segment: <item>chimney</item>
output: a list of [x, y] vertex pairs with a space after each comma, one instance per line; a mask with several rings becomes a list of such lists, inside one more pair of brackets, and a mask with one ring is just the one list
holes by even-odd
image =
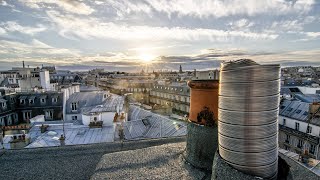
[[211, 170], [213, 161], [214, 155], [218, 146], [218, 130], [217, 126], [218, 116], [218, 103], [219, 81], [215, 80], [193, 80], [188, 82], [188, 86], [190, 87], [190, 101], [189, 122], [187, 128], [187, 141], [186, 152], [185, 157], [187, 162], [198, 168], [204, 169]]
[[[262, 179], [276, 179], [278, 170], [278, 115], [280, 87], [280, 65], [276, 64], [265, 65], [261, 65], [249, 59], [240, 59], [240, 60], [222, 63], [220, 72], [219, 105], [218, 113], [219, 117], [218, 126], [219, 154], [223, 160], [222, 161], [228, 164], [234, 169], [253, 177], [259, 177]], [[216, 177], [219, 179], [225, 177]]]
[[25, 63], [26, 62], [22, 61], [23, 65], [23, 68], [25, 68]]

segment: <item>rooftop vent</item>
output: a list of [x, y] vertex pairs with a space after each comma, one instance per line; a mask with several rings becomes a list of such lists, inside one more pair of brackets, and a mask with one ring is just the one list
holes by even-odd
[[279, 101], [280, 85], [280, 65], [261, 65], [251, 60], [243, 59], [235, 61], [221, 64], [221, 72], [219, 94], [218, 125], [219, 151], [220, 155], [225, 161], [236, 169], [251, 175], [258, 176], [264, 178], [271, 178], [276, 177], [278, 164], [277, 123]]

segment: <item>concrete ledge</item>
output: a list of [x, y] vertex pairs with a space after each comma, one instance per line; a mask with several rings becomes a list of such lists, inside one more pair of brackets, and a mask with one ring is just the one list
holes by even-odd
[[190, 122], [187, 127], [188, 134], [187, 135], [187, 141], [185, 157], [186, 161], [192, 165], [197, 168], [204, 169], [211, 171], [212, 167], [213, 158], [218, 146], [218, 128], [216, 127], [210, 127], [197, 124]]

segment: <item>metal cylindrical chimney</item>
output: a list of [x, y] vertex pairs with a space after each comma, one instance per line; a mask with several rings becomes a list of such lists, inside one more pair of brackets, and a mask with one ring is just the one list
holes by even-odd
[[221, 63], [219, 97], [218, 126], [219, 154], [225, 161], [236, 169], [248, 174], [265, 178], [273, 179], [277, 175], [278, 163], [278, 113], [280, 86], [280, 65], [260, 65], [251, 60], [245, 59], [234, 61]]

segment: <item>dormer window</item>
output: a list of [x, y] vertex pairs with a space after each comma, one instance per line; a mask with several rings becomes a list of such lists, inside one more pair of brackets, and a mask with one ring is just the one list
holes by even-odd
[[45, 113], [45, 118], [48, 119], [53, 119], [53, 110], [46, 110]]
[[58, 102], [58, 98], [57, 97], [53, 97], [52, 99], [52, 103], [57, 103]]
[[105, 95], [102, 97], [107, 98], [107, 94], [103, 94]]
[[77, 111], [78, 102], [77, 104], [77, 102], [73, 102], [72, 104], [71, 102], [71, 110], [73, 111]]
[[25, 104], [25, 99], [20, 99], [20, 104]]

